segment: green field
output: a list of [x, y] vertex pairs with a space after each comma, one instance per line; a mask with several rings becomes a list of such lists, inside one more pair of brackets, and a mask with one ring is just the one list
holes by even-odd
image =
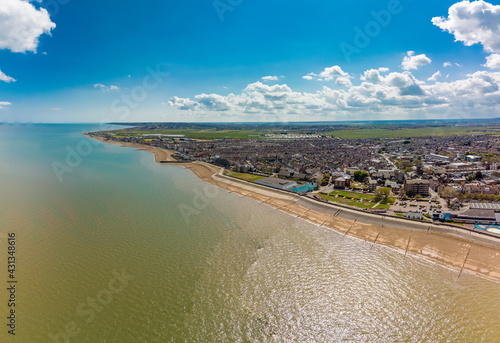
[[[341, 191], [336, 190], [328, 194], [322, 193], [318, 194], [321, 198], [328, 201], [342, 204], [359, 208], [364, 209], [372, 208], [376, 203], [374, 195], [370, 194], [358, 193], [355, 192]], [[388, 198], [387, 203], [377, 205], [375, 208], [389, 209], [391, 204], [395, 201], [395, 198]]]
[[231, 176], [244, 180], [252, 182], [265, 178], [264, 176], [257, 175], [245, 173], [241, 173], [232, 171], [225, 171], [225, 174]]
[[413, 128], [389, 129], [382, 128], [358, 129], [350, 129], [325, 132], [324, 135], [329, 136], [334, 136], [347, 139], [366, 138], [400, 138], [415, 137], [438, 136], [465, 135], [475, 135], [484, 134], [499, 135], [500, 131], [494, 128], [478, 127], [446, 127], [428, 127], [412, 129]]
[[[500, 129], [496, 127], [478, 126], [432, 126], [415, 128], [407, 127], [398, 127], [372, 126], [368, 128], [361, 128], [357, 125], [339, 130], [324, 132], [320, 130], [316, 133], [329, 137], [334, 136], [347, 139], [368, 138], [401, 138], [433, 136], [468, 135], [481, 134], [500, 135]], [[183, 135], [187, 138], [199, 140], [230, 139], [264, 139], [266, 134], [275, 134], [281, 132], [273, 129], [236, 129], [232, 130], [212, 128], [200, 129], [168, 129], [148, 130], [132, 129], [123, 129], [107, 131], [114, 134], [118, 138], [141, 136], [145, 134]], [[293, 131], [296, 133], [306, 133], [301, 129]]]

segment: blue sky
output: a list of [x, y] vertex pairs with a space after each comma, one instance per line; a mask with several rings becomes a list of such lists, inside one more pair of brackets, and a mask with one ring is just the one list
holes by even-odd
[[0, 0], [0, 121], [15, 122], [180, 121], [284, 121], [496, 117], [500, 107], [500, 31], [500, 7], [498, 2], [378, 0], [300, 1], [221, 0], [141, 1], [50, 0], [46, 1]]

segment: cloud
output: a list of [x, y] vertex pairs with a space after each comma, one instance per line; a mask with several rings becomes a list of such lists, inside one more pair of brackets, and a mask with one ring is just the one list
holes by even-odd
[[261, 78], [263, 79], [261, 80], [268, 81], [278, 81], [279, 77], [277, 76], [265, 76]]
[[335, 66], [323, 69], [325, 70], [318, 75], [323, 78], [327, 81], [332, 80], [336, 77], [349, 77], [349, 74], [345, 72], [337, 65], [335, 65]]
[[443, 65], [443, 67], [447, 68], [445, 67], [451, 67], [452, 65], [452, 63], [450, 62], [444, 62]]
[[51, 20], [48, 12], [44, 8], [36, 9], [32, 4], [27, 1], [19, 0], [2, 0], [0, 10], [0, 49], [7, 49], [13, 52], [25, 52], [30, 51], [36, 53], [39, 41], [39, 37], [44, 33], [49, 34], [56, 26]]
[[338, 79], [337, 77], [336, 84], [338, 85], [347, 87], [351, 87], [352, 85], [351, 81], [347, 78], [343, 77], [339, 77]]
[[348, 73], [343, 71], [340, 66], [336, 65], [334, 66], [325, 68], [323, 71], [318, 74], [312, 73], [312, 72], [302, 77], [303, 78], [308, 80], [312, 80], [315, 79], [319, 81], [324, 81], [322, 80], [329, 81], [340, 77], [344, 78], [348, 78], [347, 79], [351, 77]]
[[432, 75], [432, 76], [428, 78], [428, 81], [435, 82], [439, 77], [440, 79], [441, 75], [440, 71], [437, 71], [437, 72]]
[[98, 83], [100, 84], [94, 84], [94, 88], [99, 88], [103, 91], [118, 91], [121, 89], [117, 86], [113, 85], [108, 86]]
[[16, 82], [17, 81], [13, 78], [7, 75], [0, 70], [0, 81], [3, 81], [7, 83], [14, 82]]
[[500, 54], [492, 54], [486, 58], [487, 60], [486, 64], [482, 65], [491, 69], [500, 69]]
[[432, 18], [432, 23], [445, 31], [454, 35], [456, 41], [461, 41], [467, 46], [478, 44], [482, 44], [486, 52], [500, 52], [500, 28], [498, 23], [500, 22], [500, 6], [490, 4], [481, 0], [472, 2], [466, 1], [462, 1], [451, 6], [448, 11], [448, 18], [440, 17], [436, 17]]
[[192, 101], [188, 98], [180, 98], [176, 96], [175, 96], [168, 101], [168, 105], [176, 107], [180, 109], [181, 110], [191, 110], [195, 109], [198, 105], [196, 102]]
[[[378, 69], [380, 70], [373, 69], [368, 70], [364, 72], [364, 75], [359, 78], [363, 81], [366, 81], [374, 83], [381, 83], [383, 79], [384, 78], [380, 75], [380, 71], [381, 68]], [[388, 70], [386, 67], [384, 70], [384, 72], [386, 68], [388, 72]]]
[[7, 106], [13, 105], [9, 102], [4, 101], [0, 101], [0, 110], [5, 108]]
[[210, 112], [222, 116], [221, 120], [234, 116], [241, 119], [248, 115], [249, 120], [291, 120], [305, 120], [309, 117], [331, 119], [339, 117], [346, 118], [355, 115], [365, 115], [382, 114], [388, 117], [396, 115], [437, 115], [468, 116], [487, 115], [496, 116], [500, 109], [500, 72], [479, 71], [452, 82], [438, 82], [441, 73], [438, 71], [428, 79], [434, 82], [428, 85], [423, 81], [418, 79], [408, 71], [401, 73], [397, 72], [381, 75], [378, 69], [371, 69], [364, 72], [357, 84], [353, 85], [352, 78], [336, 77], [336, 83], [343, 87], [339, 89], [333, 89], [325, 86], [316, 92], [303, 92], [294, 90], [286, 84], [267, 85], [259, 81], [248, 85], [238, 94], [223, 95], [202, 93], [193, 97], [195, 99], [174, 97], [167, 104], [180, 110], [191, 110], [198, 114]]
[[402, 64], [402, 68], [405, 70], [410, 70], [414, 69], [416, 70], [420, 66], [426, 65], [431, 63], [431, 59], [430, 59], [424, 54], [416, 55], [415, 56], [413, 51], [408, 51], [407, 54], [408, 55], [404, 57]]
[[226, 97], [216, 94], [202, 94], [194, 96], [200, 106], [205, 109], [211, 111], [227, 111], [231, 109], [231, 105], [226, 99]]

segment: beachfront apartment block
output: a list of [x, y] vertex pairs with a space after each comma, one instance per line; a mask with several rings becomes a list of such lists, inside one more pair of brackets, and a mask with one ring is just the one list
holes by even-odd
[[419, 194], [425, 196], [429, 194], [429, 187], [430, 183], [429, 180], [415, 179], [411, 180], [406, 180], [403, 187], [403, 192], [407, 195], [415, 195]]

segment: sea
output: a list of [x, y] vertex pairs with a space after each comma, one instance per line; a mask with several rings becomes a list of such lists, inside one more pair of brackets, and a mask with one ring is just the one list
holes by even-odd
[[421, 258], [404, 254], [400, 251], [349, 237], [283, 213], [251, 199], [217, 188], [199, 179], [183, 167], [156, 164], [152, 153], [94, 141], [81, 134], [103, 128], [96, 124], [1, 124], [0, 129], [0, 312], [0, 342], [40, 343], [159, 342], [500, 342], [500, 284], [465, 273], [461, 274]]

